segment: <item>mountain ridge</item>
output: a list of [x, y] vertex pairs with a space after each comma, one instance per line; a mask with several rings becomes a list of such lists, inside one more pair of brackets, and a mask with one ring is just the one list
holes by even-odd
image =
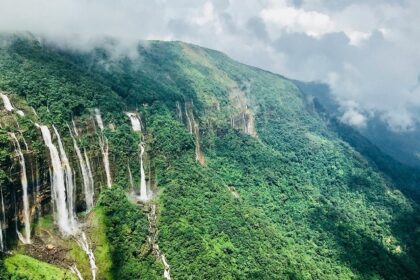
[[[65, 263], [76, 264], [85, 278], [90, 279], [90, 269], [82, 252], [71, 242], [63, 242], [51, 216], [46, 151], [39, 134], [28, 119], [57, 127], [76, 174], [76, 211], [81, 222], [101, 216], [102, 231], [92, 234], [97, 229], [87, 222], [86, 228], [97, 262], [99, 279], [147, 277], [151, 279], [164, 279], [164, 264], [154, 253], [148, 239], [148, 214], [153, 204], [156, 208], [157, 243], [170, 266], [170, 277], [174, 279], [394, 279], [415, 279], [419, 274], [418, 237], [418, 204], [397, 189], [405, 187], [380, 173], [361, 153], [356, 151], [333, 130], [296, 85], [282, 76], [238, 63], [217, 52], [182, 43], [151, 42], [147, 49], [140, 45], [138, 61], [126, 58], [112, 59], [106, 49], [97, 49], [88, 53], [70, 52], [41, 45], [38, 41], [17, 40], [9, 46], [0, 48], [0, 89], [6, 92], [16, 107], [25, 111], [26, 117], [16, 117], [18, 125], [13, 123], [13, 113], [2, 111], [2, 173], [11, 174], [5, 166], [14, 161], [6, 156], [12, 152], [7, 135], [9, 131], [21, 132], [35, 157], [26, 155], [27, 162], [44, 164], [41, 192], [45, 193], [41, 205], [40, 217], [32, 216], [34, 235], [46, 245], [48, 238], [41, 234], [45, 229], [53, 233], [56, 248], [68, 248], [74, 253], [64, 257]], [[76, 142], [85, 150], [92, 165], [96, 205], [91, 213], [82, 214], [85, 208], [77, 159], [67, 125], [73, 121], [80, 135]], [[30, 245], [15, 244], [12, 212], [22, 210], [13, 206], [12, 196], [21, 197], [19, 180], [14, 176], [1, 176], [7, 207], [7, 246], [25, 251]], [[144, 144], [145, 178], [154, 195], [150, 202], [130, 203], [140, 181], [139, 144]], [[106, 186], [103, 146], [108, 144], [113, 185], [109, 190]], [[142, 121], [141, 133], [134, 132], [125, 112], [135, 113]], [[94, 108], [99, 108], [105, 128], [101, 130], [94, 118]], [[38, 116], [30, 111], [33, 106]], [[16, 164], [13, 171], [20, 173]]]

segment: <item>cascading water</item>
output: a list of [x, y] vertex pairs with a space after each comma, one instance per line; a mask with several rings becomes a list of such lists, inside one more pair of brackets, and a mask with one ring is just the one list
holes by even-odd
[[[52, 139], [50, 131], [47, 126], [41, 125], [36, 125], [40, 128], [46, 146], [49, 149], [52, 167], [51, 186], [52, 184], [52, 200], [54, 208], [54, 215], [60, 231], [65, 235], [71, 235], [75, 237], [76, 241], [85, 252], [89, 259], [93, 279], [96, 279], [96, 272], [97, 268], [95, 262], [94, 254], [90, 248], [85, 233], [80, 228], [75, 217], [74, 208], [70, 210], [69, 207], [74, 207], [74, 201], [72, 201], [74, 192], [74, 187], [71, 169], [58, 132], [54, 127], [62, 158], [60, 160], [60, 154], [56, 147], [52, 142]], [[72, 202], [68, 203], [66, 201], [66, 195], [70, 195], [67, 199]], [[66, 190], [66, 182], [67, 186], [67, 193]]]
[[156, 204], [151, 204], [149, 210], [148, 214], [149, 230], [149, 234], [148, 241], [155, 256], [160, 260], [164, 267], [164, 275], [163, 275], [165, 280], [170, 280], [172, 279], [170, 275], [170, 265], [169, 265], [165, 256], [160, 249], [159, 245], [157, 243], [157, 236], [158, 232], [157, 229], [156, 208]]
[[195, 139], [195, 149], [196, 159], [201, 165], [205, 165], [205, 160], [204, 155], [201, 150], [200, 140], [200, 136], [199, 127], [196, 121], [195, 120], [194, 115], [192, 110], [193, 104], [191, 103], [187, 104], [189, 105], [188, 107], [186, 102], [185, 107], [185, 113], [187, 120], [188, 129], [190, 133], [194, 135]]
[[131, 169], [129, 163], [127, 166], [129, 176], [129, 180], [131, 188], [134, 189], [134, 183], [132, 174]]
[[59, 153], [56, 147], [52, 142], [52, 139], [50, 131], [47, 126], [43, 125], [39, 125], [42, 135], [45, 144], [49, 150], [51, 160], [52, 168], [51, 184], [52, 184], [51, 191], [52, 189], [52, 200], [54, 207], [54, 212], [56, 219], [57, 224], [61, 232], [66, 235], [73, 234], [75, 230], [74, 226], [75, 224], [69, 211], [68, 206], [66, 202], [66, 198], [65, 177], [63, 168]]
[[94, 197], [94, 182], [92, 170], [90, 165], [90, 161], [86, 150], [84, 148], [84, 156], [87, 169], [88, 175], [89, 180], [90, 178], [90, 185], [92, 188], [92, 194]]
[[193, 133], [193, 128], [192, 124], [188, 111], [187, 107], [187, 103], [185, 103], [185, 113], [187, 120], [187, 124], [190, 135], [191, 134]]
[[141, 123], [139, 118], [137, 114], [136, 113], [132, 113], [128, 112], [126, 114], [130, 119], [132, 126], [133, 131], [137, 132], [141, 132]]
[[3, 225], [5, 225], [5, 208], [4, 204], [3, 191], [2, 186], [0, 186], [0, 195], [1, 203], [2, 217], [2, 221], [0, 221], [0, 251], [3, 252], [5, 251], [5, 247], [4, 242], [5, 237], [3, 234]]
[[97, 124], [101, 131], [101, 135], [99, 137], [99, 142], [103, 157], [103, 161], [106, 175], [107, 179], [107, 186], [110, 188], [112, 185], [112, 180], [109, 161], [109, 147], [107, 138], [103, 135], [103, 131], [104, 127], [101, 115], [99, 109], [95, 109], [95, 116]]
[[11, 103], [8, 97], [2, 93], [0, 93], [0, 95], [3, 101], [5, 109], [10, 112], [11, 112], [15, 109], [14, 108]]
[[140, 195], [139, 199], [143, 201], [147, 201], [149, 199], [147, 190], [147, 186], [145, 176], [144, 166], [143, 161], [144, 147], [142, 143], [140, 145]]
[[[139, 154], [140, 160], [140, 194], [139, 199], [142, 201], [146, 201], [149, 199], [149, 195], [147, 189], [146, 179], [145, 174], [143, 161], [144, 149], [143, 143], [140, 143], [139, 147], [140, 151], [140, 156]], [[135, 113], [126, 113], [127, 115], [130, 119], [132, 126], [133, 131], [136, 132], [141, 132], [141, 123], [139, 118], [137, 114]], [[129, 171], [131, 175], [131, 170], [129, 170]]]
[[78, 244], [84, 251], [87, 255], [89, 259], [90, 268], [91, 268], [92, 279], [95, 280], [96, 278], [96, 274], [97, 268], [95, 260], [95, 256], [94, 256], [93, 252], [90, 247], [88, 241], [84, 232], [81, 232], [81, 233], [76, 240]]
[[88, 169], [87, 165], [77, 144], [77, 142], [70, 130], [70, 133], [78, 159], [81, 172], [83, 181], [84, 190], [86, 207], [86, 211], [89, 213], [93, 206], [94, 196], [94, 190], [92, 182], [93, 181], [91, 177], [89, 176], [91, 175]]
[[5, 95], [2, 93], [0, 93], [0, 95], [2, 99], [6, 110], [10, 112], [15, 111], [21, 116], [23, 116], [25, 115], [23, 111], [19, 110], [15, 110], [15, 109], [11, 103], [9, 97]]
[[79, 280], [84, 280], [81, 273], [77, 267], [78, 266], [74, 265], [69, 267], [71, 272], [77, 276]]
[[23, 198], [22, 197], [23, 203], [23, 214], [24, 222], [25, 234], [23, 235], [18, 232], [18, 236], [22, 243], [27, 244], [31, 244], [31, 236], [30, 213], [29, 209], [28, 186], [25, 159], [21, 149], [19, 141], [14, 133], [10, 133], [11, 138], [12, 138], [15, 145], [15, 149], [18, 156], [21, 169], [21, 182]]
[[77, 227], [77, 223], [75, 215], [75, 206], [76, 188], [73, 179], [73, 172], [71, 167], [62, 142], [60, 135], [54, 125], [53, 127], [57, 140], [60, 153], [61, 163], [64, 168], [64, 173], [66, 185], [66, 199], [69, 218], [70, 226], [71, 228], [76, 229]]
[[99, 109], [96, 109], [94, 110], [95, 114], [96, 121], [101, 131], [103, 131], [104, 127], [100, 111]]
[[4, 246], [3, 242], [4, 244], [3, 237], [3, 233], [2, 224], [0, 221], [0, 252], [3, 252], [4, 250]]

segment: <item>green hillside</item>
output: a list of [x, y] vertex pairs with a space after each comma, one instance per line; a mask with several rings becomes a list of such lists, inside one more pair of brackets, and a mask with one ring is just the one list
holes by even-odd
[[[63, 49], [37, 41], [29, 35], [17, 36], [3, 35], [0, 45], [0, 90], [8, 95], [15, 106], [26, 113], [26, 117], [13, 117], [0, 106], [0, 183], [5, 194], [8, 213], [7, 244], [12, 253], [31, 254], [33, 245], [18, 244], [14, 231], [12, 197], [21, 197], [17, 169], [8, 132], [22, 133], [29, 144], [31, 162], [44, 162], [45, 175], [49, 172], [42, 137], [32, 121], [57, 126], [75, 169], [77, 159], [67, 125], [74, 120], [80, 132], [80, 145], [92, 159], [97, 197], [95, 209], [85, 217], [82, 213], [85, 207], [81, 190], [77, 191], [77, 206], [80, 219], [91, 225], [87, 233], [93, 241], [99, 279], [163, 279], [164, 264], [147, 243], [151, 218], [156, 219], [157, 242], [169, 265], [171, 279], [420, 279], [420, 220], [419, 207], [412, 197], [400, 191], [419, 183], [399, 181], [385, 173], [351, 146], [314, 107], [292, 82], [281, 76], [235, 62], [222, 53], [179, 42], [143, 42], [138, 47], [138, 57], [133, 59], [114, 55], [112, 43], [87, 53]], [[138, 144], [144, 141], [146, 175], [155, 195], [146, 205], [133, 202], [128, 194], [131, 190], [128, 165], [137, 185], [139, 181]], [[103, 132], [108, 141], [113, 182], [112, 189], [106, 189], [97, 129], [92, 124], [93, 108], [100, 109], [106, 125]], [[143, 125], [141, 135], [133, 132], [125, 112], [139, 112]], [[78, 263], [85, 278], [90, 279], [88, 264], [68, 256], [58, 263], [46, 258], [42, 260], [61, 266], [70, 262]], [[41, 217], [50, 213], [49, 197], [42, 199]], [[7, 264], [2, 275], [23, 275], [19, 271], [7, 269]], [[33, 230], [35, 236], [45, 232]], [[55, 235], [60, 235], [53, 229], [47, 229]], [[33, 216], [34, 224], [41, 219]], [[44, 179], [48, 190], [48, 175]], [[11, 257], [4, 255], [6, 264]], [[156, 217], [151, 214], [156, 206]]]

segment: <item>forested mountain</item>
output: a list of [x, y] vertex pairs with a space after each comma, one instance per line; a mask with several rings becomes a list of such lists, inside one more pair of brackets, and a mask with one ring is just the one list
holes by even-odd
[[[384, 152], [396, 160], [406, 165], [420, 169], [420, 128], [419, 124], [414, 125], [410, 130], [404, 131], [398, 131], [392, 130], [384, 120], [378, 116], [374, 116], [367, 121], [366, 126], [356, 130]], [[316, 98], [330, 116], [339, 117], [342, 113], [339, 109], [339, 105], [336, 101], [327, 85], [321, 83], [294, 81], [301, 91], [307, 96]]]
[[[89, 52], [64, 49], [38, 40], [29, 35], [2, 35], [0, 46], [0, 120], [1, 248], [4, 253], [1, 258], [0, 276], [9, 279], [420, 279], [420, 216], [415, 187], [419, 185], [418, 177], [390, 174], [358, 147], [352, 139], [354, 135], [333, 121], [324, 110], [310, 99], [291, 81], [279, 75], [238, 63], [219, 52], [180, 42], [147, 41], [139, 44], [134, 57], [119, 55], [112, 40]], [[387, 161], [379, 149], [374, 154]]]

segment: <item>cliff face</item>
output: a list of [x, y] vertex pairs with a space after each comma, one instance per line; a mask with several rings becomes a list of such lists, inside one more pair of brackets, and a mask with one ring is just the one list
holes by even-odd
[[[398, 190], [403, 187], [387, 177], [337, 135], [292, 82], [280, 76], [240, 64], [217, 52], [178, 42], [149, 42], [138, 46], [138, 58], [112, 57], [106, 47], [87, 53], [58, 49], [27, 38], [3, 36], [0, 51], [0, 91], [10, 100], [11, 110], [6, 102], [0, 103], [0, 181], [4, 208], [1, 217], [3, 249], [11, 251], [16, 249], [37, 258], [72, 270], [76, 277], [80, 271], [84, 278], [123, 279], [142, 277], [149, 279], [186, 279], [193, 275], [198, 279], [333, 279], [376, 278], [415, 279], [419, 274], [418, 205]], [[30, 224], [30, 242], [25, 242], [28, 220]], [[45, 137], [45, 128], [52, 134], [50, 146]], [[22, 183], [22, 171], [26, 174], [27, 184]], [[24, 169], [17, 142], [25, 163]], [[76, 226], [69, 225], [74, 217]], [[58, 155], [54, 162], [54, 148]], [[82, 233], [88, 235], [85, 242]]]

